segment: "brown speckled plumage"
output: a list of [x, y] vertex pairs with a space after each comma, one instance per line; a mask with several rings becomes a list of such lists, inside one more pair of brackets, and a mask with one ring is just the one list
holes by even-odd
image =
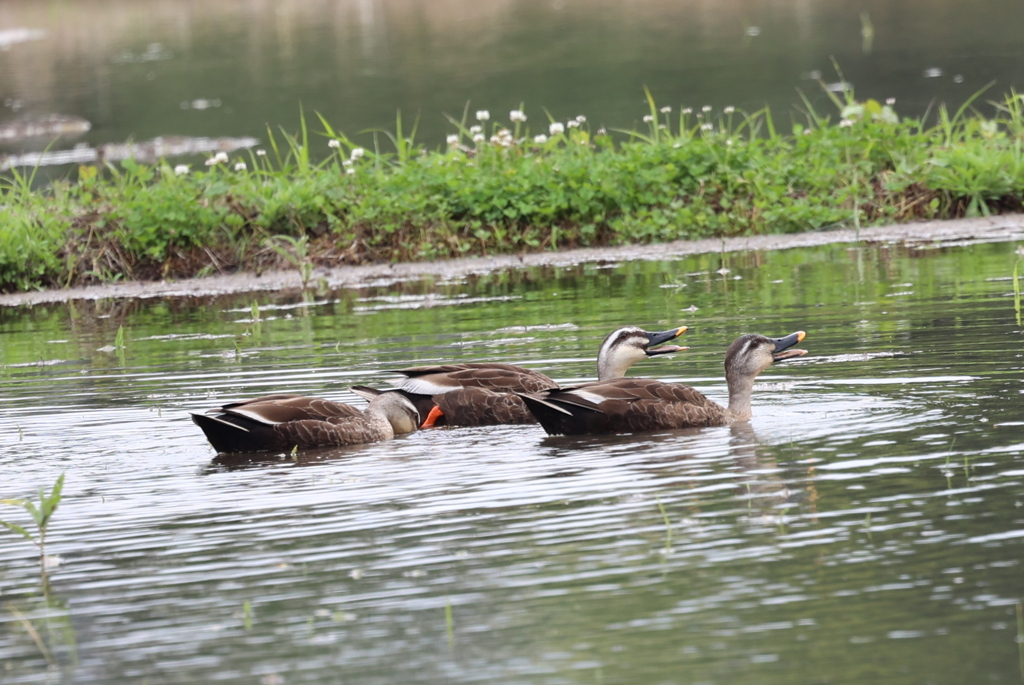
[[421, 420], [415, 406], [399, 393], [389, 392], [376, 399], [363, 411], [349, 405], [328, 400], [294, 395], [272, 395], [228, 404], [203, 414], [193, 414], [192, 418], [218, 452], [286, 451], [296, 447], [301, 449], [367, 443], [390, 439], [397, 433], [415, 430]]
[[691, 387], [649, 379], [623, 378], [522, 395], [524, 401], [549, 434], [581, 435], [585, 434], [646, 431], [662, 429], [724, 425], [750, 418], [750, 398], [754, 381], [757, 375], [775, 361], [804, 354], [804, 350], [788, 349], [805, 337], [802, 331], [781, 338], [773, 339], [758, 335], [743, 335], [731, 345], [726, 355], [725, 368], [730, 394], [729, 408], [718, 405]]
[[[409, 392], [429, 396], [445, 415], [435, 425], [480, 426], [537, 423], [517, 393], [536, 393], [555, 389], [559, 386], [549, 377], [536, 371], [505, 363], [466, 363], [406, 368], [398, 371], [408, 377], [400, 387]], [[637, 327], [631, 326], [618, 329], [604, 339], [598, 353], [598, 378], [619, 378], [636, 362], [647, 357], [679, 351], [686, 348], [671, 346], [654, 347], [680, 336], [687, 328], [682, 327], [659, 333], [651, 333]]]

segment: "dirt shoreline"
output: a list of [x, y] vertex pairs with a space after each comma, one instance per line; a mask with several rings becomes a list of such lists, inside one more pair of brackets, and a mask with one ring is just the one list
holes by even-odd
[[[1024, 240], [1024, 213], [982, 218], [926, 222], [866, 228], [858, 233], [851, 229], [793, 234], [695, 240], [656, 244], [576, 249], [563, 251], [437, 261], [340, 267], [316, 270], [314, 280], [325, 279], [331, 288], [364, 286], [434, 276], [451, 279], [503, 270], [540, 266], [568, 266], [582, 263], [669, 259], [680, 256], [708, 253], [776, 250], [855, 242], [923, 244], [962, 244]], [[272, 271], [258, 275], [244, 273], [198, 278], [182, 281], [128, 282], [55, 290], [37, 291], [0, 295], [0, 306], [10, 307], [77, 300], [201, 296], [301, 288], [298, 271]]]

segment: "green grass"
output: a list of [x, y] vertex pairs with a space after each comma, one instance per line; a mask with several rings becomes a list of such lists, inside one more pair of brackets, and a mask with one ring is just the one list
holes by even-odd
[[62, 492], [65, 477], [63, 472], [55, 482], [48, 496], [44, 489], [40, 489], [38, 505], [27, 499], [0, 499], [0, 504], [21, 508], [29, 514], [37, 530], [37, 535], [33, 536], [25, 527], [0, 519], [1, 526], [35, 544], [39, 550], [40, 569], [45, 581], [47, 564], [46, 549], [46, 534], [51, 519], [62, 499]]
[[849, 92], [833, 97], [834, 111], [818, 113], [807, 98], [783, 127], [768, 109], [748, 113], [730, 108], [705, 112], [660, 108], [650, 93], [642, 130], [604, 131], [585, 121], [555, 122], [537, 113], [511, 121], [451, 119], [450, 143], [428, 150], [399, 116], [392, 131], [372, 131], [372, 140], [361, 147], [317, 114], [318, 131], [311, 131], [303, 115], [298, 133], [268, 130], [265, 148], [178, 174], [170, 163], [148, 166], [134, 162], [87, 168], [42, 190], [33, 190], [32, 176], [14, 173], [0, 184], [0, 290], [11, 291], [131, 279], [180, 278], [241, 270], [296, 267], [307, 286], [316, 266], [444, 258], [721, 236], [784, 233], [938, 218], [979, 216], [1021, 209], [1024, 198], [1024, 99], [1014, 92], [995, 104], [995, 115], [988, 118], [974, 109], [975, 98], [951, 114], [943, 107], [921, 119], [899, 118], [891, 105], [857, 99]]

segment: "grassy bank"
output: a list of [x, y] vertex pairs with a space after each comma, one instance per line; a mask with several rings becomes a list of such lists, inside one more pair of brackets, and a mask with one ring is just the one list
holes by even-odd
[[997, 104], [995, 118], [987, 118], [966, 105], [954, 114], [941, 107], [919, 120], [899, 119], [892, 103], [858, 102], [848, 93], [834, 98], [835, 110], [816, 112], [807, 101], [782, 125], [767, 111], [662, 108], [651, 98], [641, 131], [593, 129], [584, 117], [557, 123], [535, 113], [512, 112], [500, 122], [486, 112], [466, 112], [442, 147], [428, 151], [401, 125], [354, 142], [320, 117], [294, 135], [270, 132], [264, 149], [214, 158], [192, 168], [166, 163], [150, 167], [135, 163], [79, 168], [74, 180], [60, 181], [41, 191], [33, 189], [32, 172], [4, 179], [0, 207], [0, 290], [12, 291], [117, 280], [170, 278], [293, 265], [309, 276], [314, 265], [426, 259], [717, 236], [788, 232], [1020, 210], [1024, 199], [1024, 97], [1013, 93]]

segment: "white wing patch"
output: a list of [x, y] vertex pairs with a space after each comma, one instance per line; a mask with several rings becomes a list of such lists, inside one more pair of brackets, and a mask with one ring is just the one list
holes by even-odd
[[449, 379], [449, 384], [443, 384], [438, 382], [429, 376], [425, 377], [407, 379], [397, 387], [416, 394], [433, 395], [442, 394], [463, 388], [460, 384], [454, 382]]
[[574, 389], [566, 393], [592, 403], [596, 405], [600, 405], [604, 401], [608, 399], [608, 397], [597, 393], [591, 392], [585, 389]]
[[243, 407], [241, 408], [235, 408], [230, 411], [231, 414], [245, 417], [266, 425], [277, 425], [284, 422], [271, 421], [258, 413], [250, 411]]

